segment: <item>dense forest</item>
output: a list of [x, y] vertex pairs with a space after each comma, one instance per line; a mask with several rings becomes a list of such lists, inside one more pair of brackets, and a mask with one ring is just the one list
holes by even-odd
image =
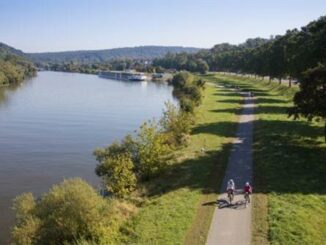
[[150, 60], [156, 58], [162, 57], [169, 52], [174, 53], [182, 52], [191, 53], [197, 52], [200, 49], [189, 47], [167, 46], [142, 46], [138, 47], [134, 47], [118, 48], [102, 50], [96, 50], [74, 51], [59, 52], [37, 53], [29, 53], [28, 56], [36, 63], [48, 63], [56, 64], [73, 62], [80, 64], [87, 64], [102, 63], [114, 60]]
[[33, 63], [28, 60], [23, 52], [19, 50], [13, 48], [2, 43], [0, 43], [0, 86], [7, 85], [23, 81], [25, 78], [33, 76], [36, 74], [36, 69], [33, 64]]
[[316, 67], [320, 63], [326, 63], [326, 15], [299, 29], [288, 30], [285, 34], [265, 39], [258, 38], [254, 39], [248, 39], [245, 43], [238, 45], [233, 45], [226, 43], [215, 45], [211, 50], [201, 50], [197, 53], [189, 54], [182, 53], [178, 54], [168, 54], [163, 58], [154, 59], [153, 65], [165, 68], [174, 68], [180, 70], [187, 70], [201, 72], [205, 71], [198, 62], [205, 63], [209, 66], [206, 70], [214, 71], [233, 72], [243, 74], [254, 74], [260, 76], [269, 76], [271, 79], [276, 78], [280, 80], [287, 77], [290, 81], [294, 78], [299, 78], [303, 72], [310, 68]]

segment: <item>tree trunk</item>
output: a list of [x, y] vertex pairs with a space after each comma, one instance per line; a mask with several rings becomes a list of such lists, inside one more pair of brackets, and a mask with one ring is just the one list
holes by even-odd
[[270, 75], [269, 77], [269, 83], [268, 84], [272, 83], [271, 82], [271, 78], [272, 79]]
[[323, 120], [325, 120], [324, 131], [324, 138], [326, 144], [326, 118]]
[[279, 79], [279, 85], [281, 85], [281, 81], [282, 81], [280, 77]]
[[291, 89], [292, 85], [292, 79], [293, 78], [289, 77], [289, 86]]

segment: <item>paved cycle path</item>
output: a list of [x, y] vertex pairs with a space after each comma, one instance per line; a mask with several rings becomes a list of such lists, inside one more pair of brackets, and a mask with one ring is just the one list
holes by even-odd
[[[242, 190], [246, 181], [252, 181], [252, 150], [253, 132], [254, 110], [254, 99], [247, 94], [249, 93], [241, 93], [244, 97], [244, 102], [240, 117], [239, 123], [236, 136], [237, 137], [232, 148], [223, 182], [220, 190], [222, 194], [219, 196], [218, 205], [215, 209], [206, 244], [209, 245], [249, 245], [251, 240], [251, 203], [245, 208]], [[231, 206], [227, 201], [226, 189], [227, 181], [232, 178], [235, 182], [237, 191]]]

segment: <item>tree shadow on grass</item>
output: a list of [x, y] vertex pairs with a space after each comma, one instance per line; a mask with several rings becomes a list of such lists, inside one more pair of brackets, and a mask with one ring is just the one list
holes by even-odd
[[323, 128], [315, 126], [307, 125], [308, 123], [296, 121], [264, 121], [262, 120], [257, 122], [258, 126], [254, 149], [254, 156], [256, 156], [254, 162], [254, 167], [258, 173], [267, 173], [263, 175], [254, 176], [255, 181], [258, 183], [256, 191], [264, 193], [272, 192], [279, 193], [325, 194], [326, 194], [326, 183], [323, 178], [326, 174], [326, 166], [325, 162], [326, 156], [326, 147], [324, 142], [315, 140], [319, 137], [323, 138]]
[[160, 195], [181, 188], [187, 188], [201, 190], [203, 194], [217, 193], [219, 192], [220, 186], [223, 179], [228, 157], [232, 144], [225, 144], [220, 151], [208, 151], [204, 153], [200, 153], [196, 158], [187, 159], [177, 164], [170, 166], [164, 174], [158, 178], [151, 181], [147, 187], [147, 195], [152, 196]]
[[[287, 103], [288, 101], [289, 100], [274, 99], [270, 98], [266, 98], [262, 97], [262, 98], [259, 97], [257, 98], [258, 97], [254, 98], [256, 104], [264, 104], [264, 103], [268, 104], [272, 104]], [[239, 100], [235, 99], [221, 99], [216, 101], [216, 102], [221, 103], [239, 103]]]
[[265, 104], [263, 103], [270, 104], [286, 103], [290, 100], [280, 99], [267, 98], [261, 97], [263, 98], [258, 97], [257, 99], [256, 97], [256, 103], [259, 104]]
[[[240, 124], [236, 122], [230, 122], [226, 121], [224, 122], [220, 122], [212, 123], [202, 124], [194, 128], [192, 132], [193, 135], [205, 133], [203, 134], [211, 134], [226, 137], [234, 137], [234, 132], [230, 130], [230, 126], [231, 127], [233, 128], [238, 126]], [[228, 112], [232, 112], [233, 114], [233, 111], [231, 108], [230, 110], [225, 110]], [[235, 113], [236, 113], [236, 109], [234, 112]]]
[[[253, 113], [254, 114], [276, 114], [287, 115], [287, 113], [288, 107], [284, 106], [260, 106], [260, 107], [255, 109]], [[215, 110], [210, 110], [210, 112], [221, 113], [230, 113], [238, 115], [247, 115], [241, 111], [243, 110], [235, 109], [213, 109]], [[251, 112], [250, 114], [252, 114]]]

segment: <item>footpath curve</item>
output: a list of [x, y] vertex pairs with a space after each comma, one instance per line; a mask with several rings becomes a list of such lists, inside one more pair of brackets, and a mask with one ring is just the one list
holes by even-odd
[[[208, 245], [249, 245], [251, 241], [251, 208], [252, 204], [248, 204], [247, 209], [244, 204], [244, 197], [242, 192], [245, 182], [249, 181], [251, 184], [252, 178], [252, 152], [253, 132], [254, 110], [254, 98], [250, 97], [248, 93], [244, 92], [240, 92], [244, 97], [244, 102], [240, 116], [236, 137], [230, 154], [226, 171], [220, 191], [220, 195], [217, 201], [218, 205], [215, 209], [212, 220], [206, 243]], [[226, 189], [227, 181], [232, 178], [235, 182], [236, 188], [237, 188], [235, 196], [231, 206], [227, 201]]]

